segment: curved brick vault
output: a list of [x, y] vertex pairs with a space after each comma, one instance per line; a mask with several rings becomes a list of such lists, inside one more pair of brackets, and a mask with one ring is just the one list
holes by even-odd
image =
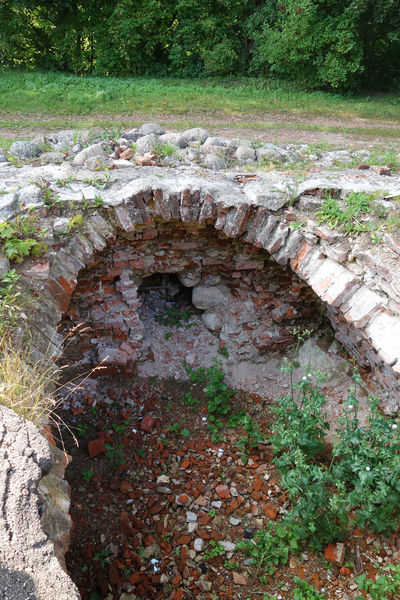
[[[370, 290], [348, 264], [334, 244], [335, 236], [320, 229], [310, 236], [291, 227], [290, 213], [276, 194], [265, 194], [255, 185], [245, 193], [229, 180], [209, 181], [199, 178], [184, 179], [150, 176], [120, 181], [118, 186], [102, 193], [103, 207], [84, 211], [84, 223], [73, 235], [54, 238], [46, 254], [37, 261], [25, 261], [20, 270], [24, 280], [34, 287], [39, 297], [32, 330], [38, 351], [49, 350], [56, 356], [63, 341], [56, 329], [63, 316], [82, 323], [75, 359], [80, 361], [87, 350], [85, 361], [105, 359], [110, 372], [129, 372], [140, 354], [142, 333], [137, 313], [138, 303], [135, 277], [156, 272], [207, 273], [223, 266], [231, 279], [230, 290], [236, 298], [253, 301], [265, 329], [280, 296], [290, 295], [292, 304], [300, 298], [304, 301], [302, 315], [301, 302], [297, 302], [295, 315], [289, 315], [288, 324], [311, 317], [316, 307], [315, 298], [306, 288], [311, 288], [322, 304], [339, 340], [362, 367], [372, 367], [382, 384], [396, 400], [400, 402], [400, 319], [395, 312], [390, 294]], [[65, 202], [63, 209], [38, 208], [42, 225], [58, 230], [73, 212]], [[291, 341], [284, 322], [288, 311], [283, 318], [275, 318], [274, 322], [282, 322], [269, 338], [271, 349]], [[303, 185], [302, 198], [320, 196], [326, 192], [327, 184], [315, 188], [315, 184]], [[218, 253], [223, 245], [232, 247], [228, 257], [216, 256], [214, 264], [207, 253], [207, 238]], [[275, 291], [266, 285], [271, 277], [284, 278]], [[106, 314], [107, 293], [117, 307]], [[86, 309], [79, 315], [79, 299], [85, 298]], [[373, 257], [367, 256], [372, 269]]]

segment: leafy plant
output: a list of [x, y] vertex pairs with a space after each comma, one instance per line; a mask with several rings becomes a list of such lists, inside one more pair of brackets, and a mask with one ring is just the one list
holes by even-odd
[[238, 571], [240, 568], [240, 564], [237, 562], [225, 561], [224, 566], [227, 570]]
[[182, 401], [185, 405], [189, 406], [192, 410], [195, 410], [200, 404], [199, 400], [195, 399], [191, 394], [189, 391], [188, 393], [183, 396]]
[[209, 544], [209, 548], [204, 552], [203, 556], [204, 560], [208, 560], [216, 558], [225, 554], [225, 550], [223, 546], [218, 542], [214, 540], [210, 540]]
[[88, 424], [86, 423], [79, 423], [77, 426], [77, 432], [76, 432], [79, 437], [81, 437], [85, 435], [88, 429]]
[[109, 444], [105, 444], [105, 446], [107, 450], [105, 454], [106, 458], [108, 458], [112, 463], [117, 464], [123, 464], [125, 463], [125, 459], [123, 453], [123, 446], [122, 444], [116, 445], [114, 447]]
[[93, 472], [91, 470], [84, 468], [83, 468], [81, 472], [82, 479], [86, 482], [89, 482], [93, 476]]
[[271, 575], [274, 571], [274, 566], [276, 566], [281, 562], [285, 564], [288, 561], [289, 553], [299, 549], [295, 535], [287, 528], [281, 525], [277, 525], [269, 521], [266, 525], [264, 529], [257, 532], [253, 539], [239, 542], [236, 547], [243, 550], [246, 556], [250, 557], [251, 564], [255, 566], [255, 575], [258, 576], [261, 572], [261, 581], [266, 581], [265, 574]]
[[184, 428], [183, 427], [186, 421], [182, 420], [179, 422], [175, 423], [172, 425], [168, 426], [168, 429], [173, 432], [176, 437], [180, 435], [182, 435], [186, 437], [190, 437], [190, 432], [188, 429]]
[[209, 400], [208, 405], [208, 413], [227, 414], [231, 409], [229, 404], [229, 400], [236, 392], [236, 390], [228, 388], [224, 382], [225, 374], [222, 368], [222, 362], [214, 358], [212, 359], [214, 364], [207, 369], [201, 368], [195, 369], [191, 367], [184, 361], [184, 365], [192, 383], [206, 383], [205, 394]]
[[5, 256], [11, 260], [15, 260], [21, 263], [25, 257], [31, 254], [36, 257], [40, 255], [42, 251], [47, 249], [47, 246], [30, 236], [43, 236], [45, 232], [42, 230], [37, 231], [36, 220], [37, 222], [37, 215], [22, 215], [15, 211], [15, 221], [7, 221], [0, 223], [0, 239], [2, 243], [2, 249]]
[[224, 345], [223, 347], [219, 348], [218, 348], [217, 352], [224, 356], [225, 358], [229, 358], [229, 353]]
[[[397, 424], [380, 413], [377, 399], [370, 398], [370, 412], [367, 425], [361, 426], [358, 416], [357, 386], [362, 383], [356, 369], [354, 376], [354, 385], [344, 406], [343, 416], [338, 419], [340, 425], [335, 437], [332, 456], [329, 466], [317, 459], [317, 454], [324, 449], [323, 436], [329, 428], [322, 411], [325, 401], [318, 384], [320, 374], [316, 373], [316, 385], [312, 381], [310, 363], [302, 380], [295, 384], [292, 377], [291, 393], [278, 400], [278, 406], [274, 409], [278, 416], [273, 428], [274, 434], [271, 441], [276, 456], [274, 460], [281, 477], [281, 486], [286, 489], [293, 506], [284, 518], [284, 522], [300, 541], [308, 538], [312, 547], [320, 549], [323, 543], [341, 539], [347, 526], [349, 510], [355, 509], [357, 517], [356, 522], [360, 527], [368, 524], [375, 532], [394, 531], [399, 513], [400, 489], [398, 482], [400, 475], [400, 458], [397, 454], [400, 440]], [[295, 354], [294, 360], [283, 364], [282, 369], [291, 373], [298, 365]], [[306, 335], [297, 333], [300, 341], [305, 339]]]
[[293, 591], [293, 600], [326, 600], [326, 596], [314, 589], [314, 587], [310, 584], [296, 576], [295, 575], [294, 580], [295, 584], [296, 582], [296, 587]]
[[74, 231], [73, 230], [78, 228], [83, 225], [83, 219], [82, 215], [78, 214], [77, 214], [72, 217], [70, 217], [67, 223], [67, 226], [70, 232]]
[[19, 312], [20, 312], [18, 304], [20, 299], [20, 293], [16, 288], [16, 284], [21, 276], [13, 269], [5, 273], [0, 282], [0, 334], [3, 335], [7, 329], [10, 329], [17, 325], [20, 317]]
[[126, 430], [129, 424], [129, 419], [125, 420], [124, 420], [122, 424], [113, 423], [112, 426], [114, 430], [117, 434], [123, 434]]
[[[355, 578], [355, 580], [360, 590], [368, 593], [373, 600], [394, 600], [399, 597], [400, 589], [400, 564], [395, 565], [391, 564], [382, 569], [388, 574], [381, 575], [377, 577], [375, 582], [364, 574]], [[363, 596], [357, 596], [357, 600], [363, 598]]]
[[246, 464], [249, 455], [252, 449], [257, 447], [259, 442], [264, 440], [264, 436], [255, 425], [250, 415], [246, 414], [241, 418], [238, 424], [243, 426], [243, 428], [246, 432], [246, 436], [242, 436], [237, 443], [237, 447], [244, 453], [241, 458], [242, 462]]
[[[181, 327], [182, 325], [182, 321], [189, 319], [191, 313], [188, 311], [181, 311], [178, 307], [173, 306], [164, 313], [156, 316], [156, 321], [161, 325], [167, 327], [174, 327], [172, 326]], [[197, 324], [194, 323], [186, 323], [184, 325], [186, 329], [191, 329], [189, 328]]]
[[214, 508], [208, 511], [208, 515], [212, 517], [213, 519], [216, 515], [216, 509]]
[[94, 554], [94, 558], [99, 562], [101, 568], [105, 568], [104, 567], [106, 563], [110, 563], [109, 557], [112, 553], [111, 552], [104, 549], [100, 552], [98, 552]]

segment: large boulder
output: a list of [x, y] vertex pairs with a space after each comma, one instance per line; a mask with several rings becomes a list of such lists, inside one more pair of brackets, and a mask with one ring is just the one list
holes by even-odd
[[193, 288], [192, 299], [193, 305], [202, 310], [207, 310], [211, 308], [219, 305], [225, 303], [230, 294], [228, 288], [222, 285], [208, 287], [203, 285]]
[[239, 146], [236, 150], [234, 156], [237, 160], [241, 160], [242, 161], [246, 160], [250, 160], [254, 161], [256, 158], [256, 153], [254, 149], [248, 146]]
[[210, 136], [209, 132], [201, 128], [191, 128], [193, 129], [186, 130], [182, 135], [182, 136], [186, 141], [187, 143], [194, 142], [200, 142], [202, 145]]
[[26, 159], [26, 160], [38, 158], [42, 153], [41, 149], [37, 146], [31, 142], [27, 141], [17, 141], [12, 144], [10, 148], [10, 154], [21, 159]]
[[222, 170], [227, 169], [228, 165], [226, 161], [220, 157], [212, 154], [207, 154], [204, 160], [204, 165], [208, 168], [212, 170]]
[[136, 153], [139, 155], [143, 155], [148, 152], [151, 152], [159, 142], [158, 137], [154, 134], [150, 134], [142, 137], [137, 141], [136, 146]]
[[238, 147], [242, 146], [246, 146], [252, 148], [252, 144], [250, 140], [243, 139], [239, 138], [234, 138], [236, 139], [227, 140], [226, 145], [230, 150], [235, 151]]
[[74, 158], [73, 164], [76, 166], [84, 166], [86, 161], [92, 158], [101, 159], [106, 157], [103, 147], [101, 143], [96, 143], [86, 148], [77, 154]]
[[162, 135], [159, 137], [159, 141], [165, 144], [170, 144], [176, 146], [181, 149], [182, 149], [186, 148], [187, 144], [187, 142], [180, 134], [176, 133], [169, 133]]
[[220, 137], [208, 137], [204, 143], [204, 146], [216, 146], [225, 147], [226, 145], [226, 140]]
[[165, 130], [159, 125], [154, 123], [146, 123], [141, 126], [138, 133], [144, 136], [147, 136], [151, 134], [154, 134], [158, 136], [165, 134]]
[[263, 147], [256, 150], [257, 162], [261, 162], [265, 160], [273, 162], [279, 162], [284, 163], [286, 160], [285, 156], [278, 150], [270, 148]]

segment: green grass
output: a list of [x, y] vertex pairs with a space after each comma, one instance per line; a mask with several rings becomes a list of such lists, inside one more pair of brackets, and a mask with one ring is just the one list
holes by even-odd
[[[162, 124], [162, 114], [190, 118], [193, 113], [209, 118], [216, 114], [232, 118], [235, 125], [251, 120], [258, 121], [265, 127], [266, 113], [282, 113], [301, 116], [308, 115], [320, 116], [335, 115], [343, 119], [357, 118], [395, 121], [400, 118], [400, 95], [370, 96], [366, 95], [352, 96], [331, 94], [320, 91], [308, 92], [293, 84], [257, 79], [224, 80], [218, 79], [184, 80], [176, 79], [84, 77], [53, 73], [2, 71], [0, 75], [0, 114], [2, 127], [24, 127], [32, 124], [28, 116], [34, 114], [37, 125], [48, 121], [40, 117], [44, 115], [65, 116], [92, 116], [100, 120], [101, 115], [113, 115], [123, 118], [135, 113], [157, 117]], [[296, 128], [299, 124], [293, 123], [285, 126]], [[348, 132], [355, 131], [355, 127], [347, 127]], [[328, 126], [327, 130], [334, 130], [339, 128]], [[272, 127], [282, 125], [275, 123]]]

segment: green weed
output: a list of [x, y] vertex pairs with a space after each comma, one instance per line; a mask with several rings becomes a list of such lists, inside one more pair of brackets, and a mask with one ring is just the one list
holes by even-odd
[[92, 471], [85, 468], [83, 468], [81, 472], [82, 479], [86, 482], [88, 483], [92, 478], [93, 477], [93, 473]]
[[204, 552], [203, 556], [204, 560], [208, 560], [212, 559], [217, 558], [224, 555], [225, 554], [225, 550], [223, 546], [219, 542], [212, 540], [210, 540], [209, 544], [209, 548]]

